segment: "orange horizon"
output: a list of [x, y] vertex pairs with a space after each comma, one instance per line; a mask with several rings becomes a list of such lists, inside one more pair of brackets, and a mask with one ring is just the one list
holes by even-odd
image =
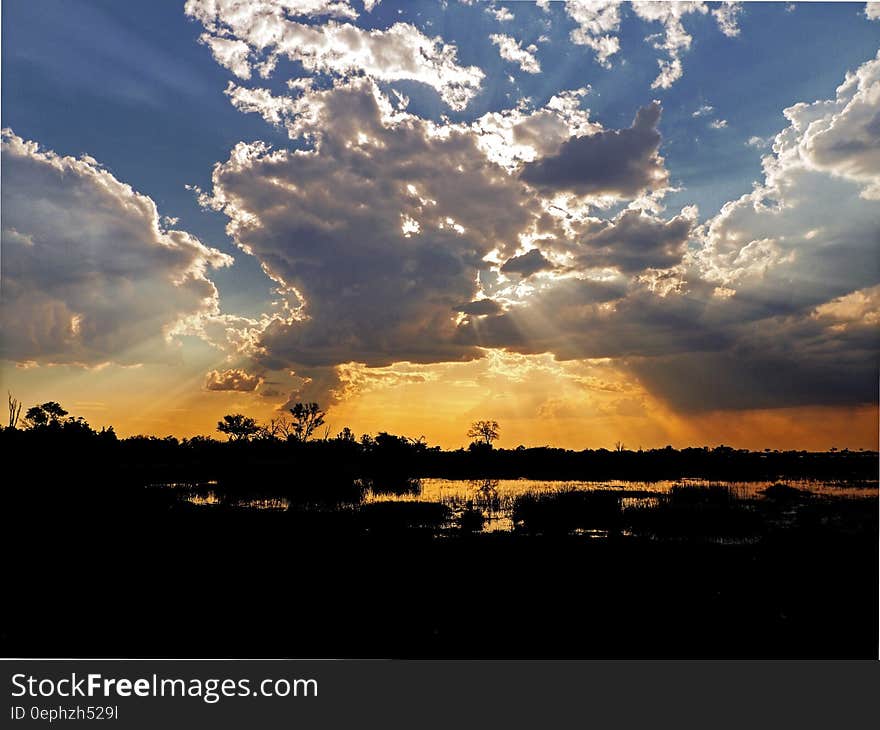
[[[732, 410], [689, 413], [676, 410], [610, 361], [557, 361], [550, 355], [525, 356], [495, 351], [482, 359], [469, 362], [422, 365], [400, 363], [384, 368], [347, 367], [343, 372], [335, 404], [321, 403], [332, 436], [348, 425], [356, 434], [384, 431], [414, 438], [424, 436], [430, 444], [453, 449], [471, 443], [465, 434], [471, 422], [485, 418], [500, 422], [499, 447], [551, 445], [568, 449], [611, 448], [620, 440], [631, 449], [727, 445], [733, 448], [826, 451], [832, 448], [877, 450], [880, 439], [877, 404]], [[98, 428], [112, 425], [120, 436], [145, 435], [187, 437], [198, 435], [220, 437], [215, 426], [225, 414], [242, 413], [264, 423], [278, 414], [288, 400], [313, 401], [306, 394], [292, 395], [290, 382], [266, 381], [250, 392], [208, 390], [205, 373], [218, 366], [216, 352], [190, 348], [180, 363], [131, 367], [78, 368], [71, 366], [12, 367], [7, 362], [0, 370], [0, 385], [18, 398], [25, 407], [53, 400]]]

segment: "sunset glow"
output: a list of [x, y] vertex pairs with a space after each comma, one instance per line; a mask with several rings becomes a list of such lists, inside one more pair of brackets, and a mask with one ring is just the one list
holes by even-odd
[[222, 414], [240, 412], [265, 422], [299, 400], [326, 407], [329, 433], [390, 431], [450, 448], [467, 445], [467, 424], [482, 417], [501, 423], [501, 447], [550, 444], [574, 449], [725, 444], [749, 449], [876, 449], [880, 215], [880, 24], [874, 4], [464, 3], [323, 2], [287, 3], [190, 0], [186, 4], [83, 6], [82, 24], [64, 24], [47, 3], [14, 3], [4, 10], [19, 30], [4, 41], [2, 385], [27, 405], [55, 399], [95, 427], [114, 425], [119, 435], [212, 435]]

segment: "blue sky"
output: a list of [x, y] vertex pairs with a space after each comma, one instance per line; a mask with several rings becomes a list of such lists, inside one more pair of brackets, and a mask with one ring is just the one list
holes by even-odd
[[[669, 197], [671, 205], [697, 203], [703, 218], [715, 214], [724, 202], [748, 191], [759, 174], [762, 150], [745, 146], [749, 137], [769, 137], [785, 126], [781, 110], [800, 100], [829, 97], [847, 70], [872, 57], [880, 39], [880, 25], [866, 21], [862, 3], [803, 3], [788, 11], [786, 3], [748, 3], [740, 20], [741, 35], [730, 39], [716, 30], [710, 17], [695, 14], [684, 21], [695, 41], [685, 57], [685, 76], [669, 90], [650, 89], [658, 55], [645, 40], [646, 30], [658, 30], [625, 12], [620, 31], [622, 62], [606, 70], [596, 63], [589, 49], [565, 41], [575, 24], [559, 2], [546, 12], [529, 2], [505, 3], [516, 19], [501, 24], [479, 4], [386, 1], [358, 20], [362, 27], [381, 28], [403, 20], [456, 45], [462, 64], [474, 64], [488, 72], [484, 89], [465, 110], [452, 114], [434, 91], [412, 81], [396, 84], [412, 96], [412, 111], [426, 117], [468, 120], [512, 106], [525, 95], [538, 107], [559, 91], [589, 85], [592, 90], [586, 102], [593, 118], [608, 126], [627, 126], [639, 106], [656, 97], [664, 102], [662, 149], [675, 183], [686, 191]], [[113, 0], [9, 0], [3, 3], [3, 25], [8, 30], [3, 45], [2, 125], [63, 154], [93, 156], [118, 177], [154, 199], [163, 215], [181, 218], [181, 226], [234, 256], [237, 250], [224, 234], [224, 217], [200, 209], [186, 183], [208, 188], [213, 164], [225, 159], [236, 141], [261, 139], [283, 147], [292, 144], [285, 133], [252, 114], [239, 114], [222, 92], [234, 75], [214, 62], [207, 47], [197, 42], [203, 27], [184, 14], [181, 2], [120, 3]], [[269, 286], [254, 259], [237, 254], [235, 267], [214, 275], [229, 310], [254, 315], [269, 299]], [[488, 35], [499, 30], [530, 43], [546, 35], [537, 54], [545, 73], [532, 76], [500, 58]], [[692, 112], [707, 103], [715, 107], [712, 116], [693, 118]], [[716, 118], [728, 120], [728, 128], [713, 131], [707, 124]], [[282, 73], [269, 85], [283, 89]]]
[[[307, 394], [341, 406], [378, 382], [435, 382], [449, 362], [490, 362], [514, 354], [597, 368], [635, 388], [623, 410], [687, 412], [873, 404], [876, 337], [854, 324], [871, 320], [879, 293], [875, 97], [880, 21], [877, 3], [579, 3], [287, 0], [287, 14], [270, 1], [120, 2], [109, 0], [9, 0], [3, 3], [2, 126], [10, 131], [3, 164], [6, 315], [32, 324], [8, 339], [5, 375], [35, 390], [63, 375], [98, 392], [115, 367], [143, 366], [146, 374], [198, 383], [197, 392], [228, 393], [264, 409]], [[67, 277], [39, 264], [33, 241], [45, 256], [69, 264]], [[182, 369], [153, 373], [148, 350]], [[680, 371], [701, 386], [683, 391]]]

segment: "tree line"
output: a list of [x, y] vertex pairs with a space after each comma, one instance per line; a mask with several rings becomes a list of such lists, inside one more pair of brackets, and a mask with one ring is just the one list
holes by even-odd
[[497, 448], [502, 427], [492, 419], [474, 421], [465, 432], [471, 441], [468, 447], [444, 451], [421, 436], [413, 437], [385, 432], [357, 435], [347, 426], [332, 436], [326, 424], [326, 412], [315, 402], [298, 403], [264, 423], [240, 413], [224, 415], [215, 428], [226, 442], [205, 435], [182, 438], [137, 435], [119, 439], [112, 426], [96, 431], [83, 418], [73, 416], [57, 401], [48, 401], [24, 410], [19, 402], [9, 395], [10, 421], [0, 432], [3, 448], [20, 456], [23, 464], [39, 461], [46, 470], [46, 456], [57, 455], [59, 470], [88, 457], [92, 470], [118, 470], [157, 479], [182, 477], [212, 479], [235, 473], [249, 479], [265, 477], [318, 479], [380, 476], [394, 480], [424, 477], [465, 478], [518, 478], [587, 480], [622, 479], [649, 481], [690, 477], [723, 480], [802, 478], [876, 480], [877, 452], [839, 450], [820, 452], [733, 449], [730, 445], [632, 450], [619, 441], [611, 448], [572, 450], [548, 446]]

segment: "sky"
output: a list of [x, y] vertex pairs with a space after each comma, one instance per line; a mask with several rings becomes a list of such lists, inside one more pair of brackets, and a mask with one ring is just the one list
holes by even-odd
[[2, 5], [2, 385], [27, 405], [54, 399], [95, 426], [114, 425], [119, 434], [211, 434], [222, 415], [238, 411], [266, 421], [298, 401], [318, 401], [331, 429], [419, 436], [448, 448], [465, 445], [468, 423], [485, 417], [501, 423], [501, 446], [549, 444], [573, 448], [729, 445], [741, 448], [877, 448], [880, 291], [880, 3], [540, 2], [413, 2], [326, 0], [200, 0], [124, 3], [107, 0], [6, 0]]

